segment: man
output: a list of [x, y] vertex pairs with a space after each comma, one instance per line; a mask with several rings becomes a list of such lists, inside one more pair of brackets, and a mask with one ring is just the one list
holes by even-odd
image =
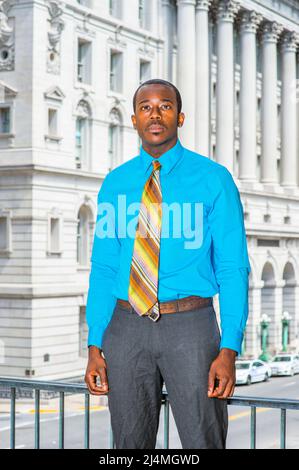
[[[233, 395], [235, 383], [235, 357], [240, 353], [244, 330], [248, 314], [248, 275], [250, 271], [240, 194], [229, 171], [223, 166], [182, 146], [176, 130], [184, 124], [185, 115], [181, 111], [182, 104], [180, 93], [174, 85], [164, 80], [155, 79], [142, 83], [134, 94], [132, 122], [141, 139], [140, 154], [116, 168], [106, 176], [98, 195], [98, 216], [91, 259], [92, 264], [86, 314], [89, 331], [88, 341], [89, 355], [85, 378], [90, 393], [97, 395], [108, 394], [108, 402], [116, 448], [146, 449], [155, 448], [161, 402], [163, 380], [165, 385], [183, 448], [225, 448], [228, 422], [226, 398]], [[211, 298], [218, 293], [219, 297], [221, 324], [221, 336]], [[96, 377], [100, 377], [101, 385], [96, 384]], [[173, 215], [173, 223], [168, 222]]]

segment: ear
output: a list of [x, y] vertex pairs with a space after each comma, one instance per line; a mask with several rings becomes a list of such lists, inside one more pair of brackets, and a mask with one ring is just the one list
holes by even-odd
[[136, 120], [135, 115], [131, 115], [131, 118], [134, 129], [136, 129]]

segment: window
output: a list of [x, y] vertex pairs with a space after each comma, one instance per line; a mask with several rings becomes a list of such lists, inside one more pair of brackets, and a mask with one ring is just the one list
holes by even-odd
[[144, 27], [144, 2], [143, 0], [139, 0], [139, 23], [141, 27]]
[[235, 99], [235, 125], [238, 126], [239, 126], [239, 120], [240, 112], [239, 114], [240, 106], [240, 94], [239, 90], [236, 90]]
[[90, 258], [90, 251], [91, 231], [90, 226], [91, 214], [90, 210], [87, 206], [83, 205], [80, 209], [78, 213], [77, 226], [77, 261], [79, 265], [83, 266], [87, 266]]
[[76, 121], [76, 156], [75, 154], [76, 164], [77, 168], [81, 168], [82, 160], [82, 143], [83, 139], [82, 137], [84, 133], [85, 125], [82, 118], [77, 118]]
[[7, 253], [12, 251], [11, 240], [11, 212], [7, 210], [0, 210], [0, 252]]
[[109, 158], [108, 171], [110, 171], [114, 168], [114, 164], [116, 159], [117, 151], [117, 126], [113, 125], [109, 125], [109, 145], [108, 150]]
[[88, 169], [89, 165], [90, 158], [91, 136], [91, 112], [89, 104], [85, 100], [81, 100], [78, 105], [77, 110], [76, 122], [75, 137], [75, 160], [77, 168], [83, 168]]
[[6, 107], [0, 107], [0, 133], [4, 134], [6, 133], [10, 133], [11, 129], [10, 116], [10, 107]]
[[114, 108], [111, 110], [110, 115], [109, 136], [108, 137], [108, 154], [109, 158], [108, 165], [108, 171], [110, 171], [114, 168], [120, 164], [121, 144], [121, 118], [118, 110]]
[[57, 136], [57, 117], [58, 111], [55, 109], [48, 108], [48, 135], [51, 136]]
[[7, 218], [5, 217], [0, 217], [0, 249], [1, 251], [6, 250], [7, 244]]
[[77, 77], [78, 81], [87, 84], [91, 84], [91, 43], [83, 39], [79, 38], [78, 41], [78, 49], [77, 72]]
[[84, 306], [80, 306], [79, 311], [79, 356], [84, 357], [86, 356], [86, 345], [88, 334], [88, 328], [86, 320], [86, 307]]
[[51, 215], [49, 216], [48, 235], [48, 252], [49, 254], [56, 253], [60, 253], [61, 251], [61, 218], [56, 216]]
[[140, 67], [139, 82], [141, 83], [145, 81], [150, 79], [151, 71], [151, 66], [150, 62], [142, 60], [140, 62]]
[[119, 0], [109, 0], [109, 14], [112, 16], [120, 19], [122, 15], [121, 10], [121, 1]]
[[139, 25], [141, 28], [150, 29], [151, 23], [150, 25], [151, 15], [151, 10], [150, 12], [151, 6], [151, 2], [143, 0], [139, 0], [139, 5], [138, 13], [139, 21]]
[[83, 6], [90, 7], [91, 7], [91, 0], [77, 0], [77, 3]]
[[258, 97], [257, 100], [257, 129], [260, 130], [261, 128], [261, 97]]
[[110, 89], [117, 92], [121, 93], [122, 91], [122, 66], [123, 68], [122, 59], [123, 55], [121, 52], [111, 51], [110, 64]]

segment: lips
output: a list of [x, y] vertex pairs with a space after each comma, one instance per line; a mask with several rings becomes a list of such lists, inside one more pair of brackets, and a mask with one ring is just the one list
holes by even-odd
[[164, 130], [164, 127], [159, 125], [153, 125], [149, 127], [149, 131], [152, 132], [160, 132]]

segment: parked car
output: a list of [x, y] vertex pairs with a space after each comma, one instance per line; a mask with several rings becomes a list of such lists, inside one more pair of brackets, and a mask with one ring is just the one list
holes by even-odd
[[268, 381], [271, 376], [271, 369], [268, 364], [261, 360], [238, 360], [235, 362], [236, 370], [236, 384], [245, 384], [249, 385], [254, 382]]
[[281, 353], [277, 354], [269, 364], [271, 368], [271, 373], [276, 376], [283, 375], [288, 375], [292, 376], [297, 373], [299, 373], [299, 355], [293, 354]]

